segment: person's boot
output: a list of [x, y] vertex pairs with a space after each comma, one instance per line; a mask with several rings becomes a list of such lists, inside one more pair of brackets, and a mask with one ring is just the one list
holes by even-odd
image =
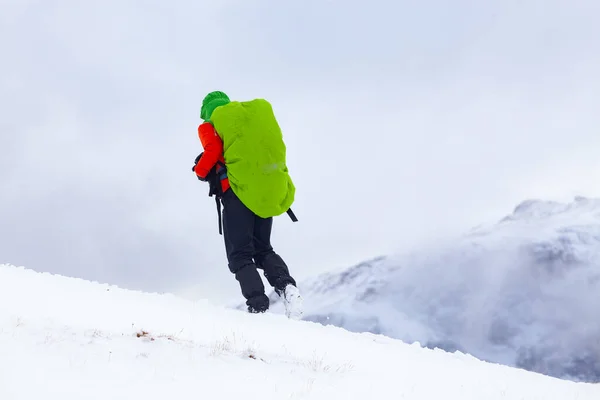
[[276, 291], [282, 299], [285, 307], [285, 313], [288, 318], [298, 320], [302, 318], [303, 314], [303, 299], [297, 287], [291, 284], [287, 284], [283, 290], [279, 289]]
[[251, 298], [246, 301], [247, 307], [249, 313], [262, 313], [266, 312], [269, 308], [269, 299], [266, 294], [262, 294]]

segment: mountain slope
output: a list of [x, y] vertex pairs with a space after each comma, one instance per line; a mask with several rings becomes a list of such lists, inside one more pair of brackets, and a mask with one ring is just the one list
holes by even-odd
[[203, 302], [191, 302], [172, 296], [127, 291], [111, 286], [35, 272], [3, 264], [0, 268], [0, 398], [14, 400], [39, 398], [82, 399], [237, 399], [348, 399], [385, 398], [486, 400], [503, 399], [583, 400], [600, 398], [600, 386], [563, 381], [516, 369], [485, 363], [468, 356], [424, 349], [381, 336], [354, 333], [309, 322], [295, 321], [274, 314], [256, 315], [215, 307]]
[[[321, 275], [299, 285], [305, 297], [306, 313], [305, 319], [343, 327], [351, 331], [380, 333], [409, 342], [418, 342], [427, 347], [437, 347], [450, 351], [460, 350], [482, 359], [568, 379], [595, 382], [600, 380], [600, 200], [578, 198], [569, 203], [526, 201], [515, 208], [514, 212], [492, 226], [475, 229], [463, 237], [443, 243], [435, 243], [409, 254], [378, 258], [358, 265], [341, 272]], [[281, 305], [275, 304], [272, 310], [277, 313]]]

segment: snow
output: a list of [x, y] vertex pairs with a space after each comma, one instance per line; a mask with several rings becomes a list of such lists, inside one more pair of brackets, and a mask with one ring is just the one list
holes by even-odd
[[168, 294], [134, 292], [104, 284], [42, 273], [10, 265], [0, 265], [0, 400], [38, 399], [180, 399], [362, 399], [366, 398], [491, 400], [528, 399], [600, 399], [600, 386], [561, 380], [522, 370], [483, 362], [467, 355], [427, 349], [378, 335], [353, 333], [340, 328], [304, 321], [294, 321], [273, 313], [257, 315], [215, 306], [205, 301], [190, 301]]
[[[419, 343], [426, 347], [465, 352], [480, 359], [576, 381], [600, 382], [600, 200], [577, 197], [571, 202], [563, 203], [539, 200], [524, 201], [509, 215], [492, 225], [480, 227], [459, 238], [429, 244], [410, 253], [376, 258], [340, 272], [324, 274], [299, 284], [305, 296], [305, 320], [340, 326], [352, 331], [381, 333], [408, 343]], [[273, 312], [280, 312], [281, 304], [275, 303]]]

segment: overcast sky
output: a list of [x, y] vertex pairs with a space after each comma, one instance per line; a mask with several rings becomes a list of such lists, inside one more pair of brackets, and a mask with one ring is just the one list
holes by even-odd
[[284, 215], [276, 220], [272, 242], [299, 280], [324, 271], [342, 268], [371, 257], [405, 250], [441, 236], [459, 234], [478, 224], [500, 219], [525, 198], [568, 199], [575, 195], [600, 196], [600, 29], [598, 0], [494, 1], [307, 1], [299, 3], [280, 1], [107, 1], [99, 2], [0, 0], [0, 262], [150, 291], [169, 291], [220, 302], [241, 300], [236, 280], [228, 271], [213, 200], [190, 170], [195, 156], [202, 150], [197, 137], [200, 104], [207, 91], [224, 90], [234, 101], [263, 97], [274, 105], [288, 148], [288, 164], [298, 192], [294, 209], [300, 221], [294, 224]]

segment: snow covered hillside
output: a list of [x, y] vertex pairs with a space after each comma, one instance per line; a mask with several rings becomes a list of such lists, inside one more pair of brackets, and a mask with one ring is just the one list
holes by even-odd
[[[457, 240], [433, 244], [410, 254], [374, 259], [341, 272], [322, 275], [299, 285], [304, 294], [306, 310], [305, 319], [340, 326], [353, 331], [366, 331], [380, 333], [411, 343], [417, 341], [427, 347], [462, 351], [483, 359], [567, 379], [600, 382], [600, 199], [577, 198], [569, 204], [539, 201], [524, 201], [509, 215], [493, 226], [475, 229]], [[281, 305], [272, 308], [276, 313]]]
[[509, 367], [485, 363], [468, 356], [426, 349], [377, 335], [352, 333], [334, 326], [326, 327], [316, 323], [289, 320], [277, 314], [253, 315], [200, 302], [191, 302], [174, 296], [127, 291], [111, 286], [41, 273], [6, 265], [0, 265], [0, 400], [38, 399], [142, 399], [146, 400], [183, 399], [389, 399], [508, 400], [512, 399], [579, 400], [600, 398], [600, 386], [561, 380]]

